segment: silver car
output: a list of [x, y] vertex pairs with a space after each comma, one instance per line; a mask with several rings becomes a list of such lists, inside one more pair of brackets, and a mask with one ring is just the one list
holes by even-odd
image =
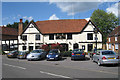
[[42, 49], [37, 49], [39, 50], [34, 50], [30, 52], [31, 53], [27, 55], [27, 59], [28, 61], [33, 60], [38, 60], [46, 58], [46, 52]]
[[99, 50], [101, 51], [97, 51], [97, 53], [93, 55], [93, 62], [97, 62], [97, 63], [99, 66], [103, 64], [118, 64], [119, 56], [117, 55], [116, 54], [114, 51], [108, 50]]

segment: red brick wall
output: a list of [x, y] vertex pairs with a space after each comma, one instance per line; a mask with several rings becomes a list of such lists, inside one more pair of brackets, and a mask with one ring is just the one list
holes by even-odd
[[[117, 39], [117, 41], [115, 41], [115, 37], [110, 37], [107, 38], [108, 48], [109, 50], [113, 50], [113, 47], [112, 46], [114, 46], [114, 51], [118, 53], [120, 49], [120, 35]], [[119, 44], [118, 45], [118, 49], [116, 51], [115, 47], [115, 43]], [[111, 48], [112, 49], [109, 49], [109, 44], [111, 44]], [[110, 38], [110, 42], [109, 43], [109, 38]], [[112, 45], [112, 44], [113, 44], [114, 45]]]

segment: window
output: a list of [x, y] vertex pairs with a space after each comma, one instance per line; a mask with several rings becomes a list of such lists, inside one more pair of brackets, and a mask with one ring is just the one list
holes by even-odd
[[93, 33], [88, 33], [87, 36], [87, 40], [93, 40]]
[[35, 46], [35, 49], [40, 49], [40, 46]]
[[115, 44], [115, 49], [118, 49], [118, 44]]
[[36, 40], [40, 40], [40, 35], [36, 35], [35, 39], [36, 37]]
[[22, 38], [23, 40], [27, 40], [27, 35], [23, 35]]
[[26, 46], [21, 47], [24, 49], [22, 50], [26, 50]]
[[115, 37], [115, 41], [117, 41], [117, 37]]
[[85, 50], [85, 45], [82, 45], [82, 49]]
[[109, 44], [109, 49], [111, 49], [111, 44]]
[[68, 33], [70, 34], [67, 34], [67, 39], [72, 39], [72, 34]]
[[109, 41], [110, 43], [110, 39], [109, 37]]
[[49, 40], [54, 40], [54, 34], [50, 34], [49, 36]]
[[56, 34], [56, 39], [66, 39], [66, 35], [61, 33], [62, 34]]

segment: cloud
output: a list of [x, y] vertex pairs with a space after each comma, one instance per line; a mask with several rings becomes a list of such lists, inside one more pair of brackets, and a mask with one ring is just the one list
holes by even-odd
[[17, 20], [22, 16], [19, 14], [14, 16], [8, 17], [11, 19], [12, 17], [13, 20]]
[[22, 18], [30, 21], [34, 18], [31, 16], [29, 17], [25, 16]]
[[55, 15], [57, 14], [53, 14], [53, 15], [49, 17], [49, 20], [59, 20], [59, 18]]
[[118, 7], [118, 4], [120, 5], [119, 3], [114, 3], [116, 4], [114, 4], [110, 7], [105, 10], [109, 13], [112, 13], [116, 15], [118, 18], [118, 12], [120, 16], [120, 11]]
[[10, 19], [8, 18], [10, 17], [5, 17], [1, 19], [4, 21]]
[[61, 9], [62, 12], [66, 12], [68, 16], [69, 15], [76, 15], [74, 14], [78, 13], [90, 10], [94, 8], [98, 8], [97, 7], [99, 3], [100, 2], [50, 2], [50, 4], [56, 4], [57, 7]]

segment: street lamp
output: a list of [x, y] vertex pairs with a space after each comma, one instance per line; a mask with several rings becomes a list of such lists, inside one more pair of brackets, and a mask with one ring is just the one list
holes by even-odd
[[96, 51], [97, 49], [97, 39], [98, 41], [97, 35], [98, 31], [97, 28], [94, 28], [95, 37], [96, 43]]

